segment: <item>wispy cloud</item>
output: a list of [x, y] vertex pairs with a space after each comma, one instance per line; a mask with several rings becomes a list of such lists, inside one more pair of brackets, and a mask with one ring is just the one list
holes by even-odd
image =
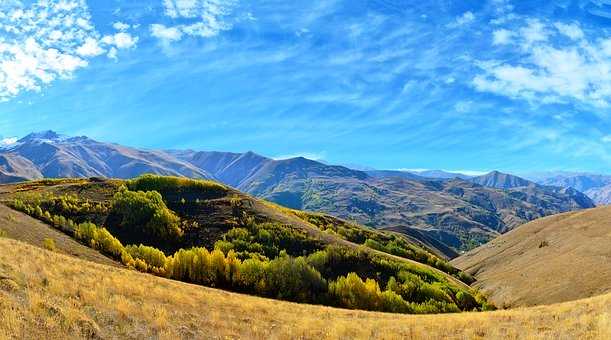
[[[498, 30], [494, 32], [493, 43], [509, 45], [524, 57], [510, 61], [498, 60], [487, 60], [479, 62], [478, 66], [483, 72], [473, 77], [473, 86], [479, 91], [490, 92], [514, 98], [543, 103], [562, 103], [571, 100], [598, 107], [607, 107], [611, 96], [611, 52], [608, 48], [611, 44], [611, 40], [587, 36], [578, 23], [565, 24], [561, 23], [549, 24], [537, 19], [528, 19], [525, 26], [516, 32], [508, 33], [508, 30]], [[569, 39], [563, 41], [562, 36]], [[509, 36], [514, 37], [510, 41]]]
[[476, 18], [473, 12], [469, 11], [468, 11], [466, 12], [465, 12], [461, 15], [457, 17], [454, 21], [447, 25], [448, 27], [453, 28], [458, 28], [458, 27], [470, 24], [474, 22]]
[[231, 29], [233, 25], [229, 20], [233, 10], [238, 4], [238, 0], [163, 0], [164, 11], [167, 16], [175, 21], [169, 25], [161, 23], [155, 23], [150, 26], [151, 35], [159, 39], [165, 44], [180, 40], [184, 36], [188, 36], [208, 38], [218, 35], [221, 32]]

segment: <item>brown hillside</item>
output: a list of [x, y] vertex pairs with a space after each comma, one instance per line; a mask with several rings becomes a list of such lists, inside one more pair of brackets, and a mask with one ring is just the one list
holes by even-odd
[[602, 207], [578, 212], [573, 212], [542, 218], [526, 224], [452, 261], [453, 265], [468, 272], [476, 277], [477, 281], [475, 285], [483, 290], [497, 306], [529, 306], [567, 301], [594, 296], [611, 291], [611, 207]]
[[20, 242], [0, 238], [0, 339], [133, 338], [178, 339], [210, 339], [233, 338], [258, 339], [409, 339], [608, 339], [611, 334], [611, 294], [594, 298], [556, 305], [506, 311], [436, 315], [401, 315], [347, 310], [266, 299], [172, 281], [124, 269], [92, 263], [30, 246]]
[[52, 239], [56, 247], [59, 252], [90, 261], [108, 265], [120, 265], [117, 263], [93, 249], [81, 244], [73, 239], [69, 236], [29, 216], [0, 204], [0, 233], [6, 237], [25, 242], [35, 246], [42, 247], [45, 239]]

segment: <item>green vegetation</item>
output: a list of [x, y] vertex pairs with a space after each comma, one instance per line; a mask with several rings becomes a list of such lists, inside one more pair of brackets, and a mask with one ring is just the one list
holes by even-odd
[[186, 200], [195, 195], [202, 199], [209, 199], [223, 197], [227, 192], [227, 187], [217, 182], [206, 180], [167, 176], [162, 176], [147, 174], [125, 182], [130, 191], [146, 191], [144, 192], [154, 191], [159, 192], [164, 198], [181, 197]]
[[7, 232], [5, 230], [1, 229], [0, 230], [0, 238], [5, 237], [7, 237]]
[[123, 187], [120, 191], [115, 194], [107, 221], [108, 225], [112, 226], [112, 230], [122, 239], [129, 243], [144, 243], [159, 247], [169, 248], [168, 244], [173, 245], [178, 243], [183, 233], [181, 226], [181, 221], [179, 217], [167, 207], [162, 198], [161, 194], [155, 191], [130, 191]]
[[321, 230], [337, 235], [344, 239], [358, 244], [362, 244], [370, 248], [423, 263], [427, 264], [440, 270], [456, 277], [467, 284], [471, 284], [474, 280], [471, 276], [454, 268], [446, 261], [409, 242], [403, 237], [397, 234], [369, 229], [336, 219], [326, 215], [300, 211], [291, 210], [292, 213], [314, 225]]
[[[22, 194], [12, 203], [12, 207], [46, 222], [106, 255], [133, 269], [173, 279], [240, 292], [292, 301], [389, 312], [414, 313], [454, 312], [462, 310], [481, 310], [489, 308], [484, 298], [453, 283], [441, 273], [369, 250], [371, 248], [432, 264], [447, 271], [453, 270], [438, 263], [439, 259], [395, 235], [378, 233], [348, 224], [326, 223], [331, 232], [342, 235], [345, 239], [363, 244], [359, 249], [326, 244], [291, 225], [265, 220], [248, 212], [238, 196], [224, 201], [230, 211], [225, 224], [228, 228], [215, 241], [213, 250], [204, 246], [193, 236], [205, 230], [208, 226], [199, 226], [185, 210], [171, 210], [173, 206], [182, 207], [191, 204], [206, 206], [201, 196], [212, 197], [227, 189], [213, 182], [146, 175], [127, 182], [127, 186], [117, 188], [112, 200], [94, 203], [76, 196], [44, 194], [40, 195]], [[311, 224], [333, 221], [311, 214], [301, 213]]]
[[56, 251], [57, 249], [55, 242], [55, 240], [50, 238], [45, 238], [42, 243], [43, 247], [48, 250], [52, 251]]
[[321, 243], [307, 236], [304, 232], [279, 223], [265, 222], [267, 223], [256, 223], [254, 218], [250, 217], [240, 221], [240, 225], [230, 230], [223, 235], [222, 239], [215, 243], [215, 248], [221, 250], [226, 253], [233, 250], [240, 259], [254, 258], [271, 259], [278, 257], [282, 251], [290, 255], [295, 256], [309, 253], [323, 248]]

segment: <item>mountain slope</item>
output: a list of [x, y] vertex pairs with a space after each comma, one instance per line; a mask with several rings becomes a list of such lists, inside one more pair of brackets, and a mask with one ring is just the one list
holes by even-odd
[[556, 215], [536, 220], [519, 227], [468, 253], [452, 261], [454, 265], [474, 275], [477, 279], [476, 286], [485, 291], [498, 306], [528, 306], [568, 301], [593, 296], [611, 291], [611, 211], [611, 207], [602, 207], [593, 209]]
[[[369, 173], [309, 160], [301, 157], [276, 161], [251, 152], [235, 153], [182, 150], [161, 151], [155, 150], [142, 150], [96, 141], [86, 137], [64, 137], [51, 131], [29, 134], [14, 144], [0, 151], [0, 181], [11, 182], [43, 177], [93, 177], [129, 178], [145, 173], [215, 179], [237, 189], [291, 208], [325, 212], [377, 228], [388, 228], [405, 234], [423, 244], [433, 245], [432, 239], [436, 240], [435, 250], [444, 249], [444, 257], [454, 257], [457, 250], [469, 249], [523, 223], [546, 215], [594, 206], [588, 198], [573, 190], [540, 186], [517, 177], [494, 172], [488, 175], [466, 180], [441, 178], [429, 179], [405, 172], [382, 171]], [[440, 177], [456, 176], [452, 174], [434, 172], [422, 174]], [[470, 181], [478, 182], [485, 186], [474, 184]]]
[[555, 175], [548, 177], [541, 178], [537, 182], [544, 185], [547, 185], [563, 187], [571, 187], [577, 190], [584, 192], [591, 189], [605, 186], [611, 184], [611, 176], [606, 175], [588, 174], [582, 173], [584, 174]]
[[[594, 206], [585, 196], [537, 186], [503, 190], [483, 187], [479, 185], [457, 179], [448, 181], [417, 181], [394, 177], [381, 179], [319, 176], [298, 179], [288, 176], [268, 187], [265, 191], [256, 191], [257, 195], [280, 204], [294, 208], [315, 211], [322, 211], [346, 219], [354, 220], [369, 226], [386, 228], [409, 235], [414, 235], [414, 228], [418, 229], [418, 234], [424, 234], [457, 249], [469, 249], [521, 224], [536, 218], [561, 212]], [[452, 257], [451, 253], [445, 255]]]
[[604, 339], [611, 337], [611, 295], [556, 305], [505, 311], [414, 316], [349, 310], [279, 301], [240, 294], [168, 280], [129, 270], [110, 267], [51, 252], [15, 241], [0, 238], [0, 338], [43, 339], [92, 338], [162, 338], [166, 339], [227, 338], [271, 339], [276, 338], [327, 339], [348, 338], [352, 339], [425, 338], [453, 339], [486, 338]]
[[589, 197], [595, 202], [599, 205], [611, 205], [611, 183], [602, 187], [592, 188], [585, 191], [585, 194]]
[[540, 178], [537, 182], [541, 184], [569, 188], [573, 188], [582, 192], [589, 196], [596, 204], [603, 205], [611, 204], [611, 176], [607, 175], [587, 174], [584, 173], [580, 174], [562, 174], [549, 176]]
[[468, 180], [474, 183], [487, 187], [502, 189], [509, 189], [519, 187], [525, 187], [534, 184], [534, 183], [520, 177], [503, 173], [497, 171], [493, 171], [489, 173], [484, 175], [471, 178]]
[[13, 174], [23, 174], [24, 178], [31, 179], [43, 177], [55, 178], [64, 177], [91, 177], [95, 176], [115, 178], [130, 178], [143, 173], [152, 173], [166, 175], [177, 175], [198, 178], [213, 178], [210, 174], [165, 152], [152, 150], [152, 151], [135, 149], [114, 144], [100, 142], [84, 137], [67, 137], [59, 135], [52, 131], [33, 133], [21, 139], [14, 145], [7, 147], [1, 155], [19, 160], [21, 162], [13, 162]]

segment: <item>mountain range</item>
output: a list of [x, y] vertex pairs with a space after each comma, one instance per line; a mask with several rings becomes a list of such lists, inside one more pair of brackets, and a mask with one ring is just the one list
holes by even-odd
[[607, 175], [584, 173], [551, 173], [546, 176], [541, 176], [535, 181], [540, 184], [566, 187], [570, 187], [585, 193], [587, 195], [598, 205], [607, 205], [611, 204], [611, 175]]
[[429, 243], [434, 240], [445, 257], [455, 257], [458, 250], [467, 250], [533, 219], [561, 212], [593, 207], [594, 203], [578, 190], [565, 186], [542, 185], [511, 175], [495, 172], [476, 177], [442, 172], [429, 172], [417, 174], [403, 171], [360, 171], [341, 166], [330, 165], [300, 157], [277, 161], [251, 152], [241, 153], [182, 150], [145, 150], [97, 141], [87, 137], [65, 137], [50, 130], [31, 134], [0, 150], [0, 181], [5, 183], [47, 177], [95, 177], [130, 178], [145, 173], [214, 179], [242, 191], [292, 208], [324, 212], [373, 227], [392, 230]]

